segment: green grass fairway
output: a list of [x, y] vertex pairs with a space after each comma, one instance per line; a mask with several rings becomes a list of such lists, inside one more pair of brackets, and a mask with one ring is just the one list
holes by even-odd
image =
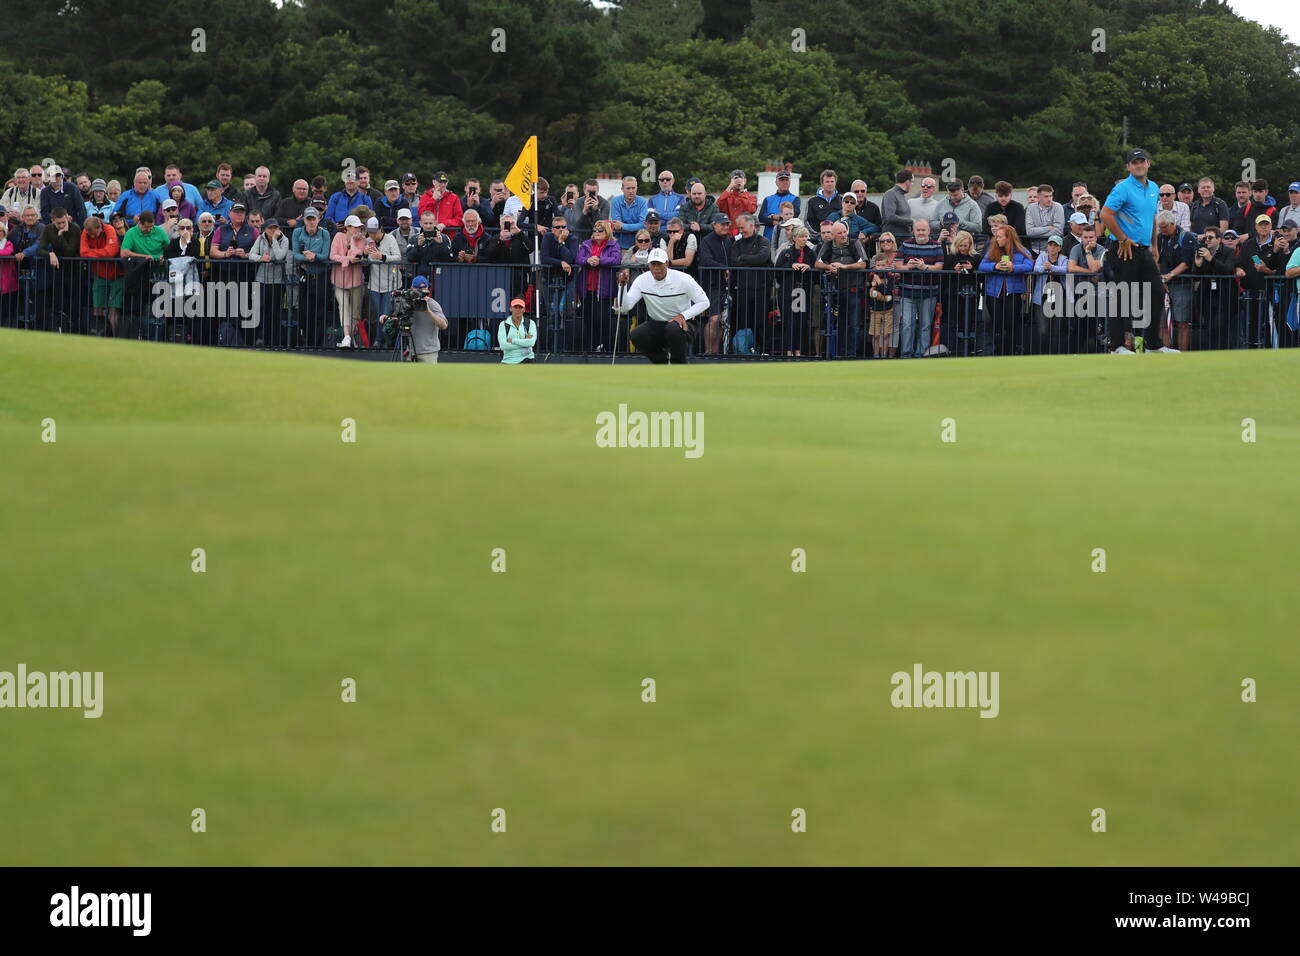
[[[596, 367], [405, 366], [2, 331], [0, 337], [0, 671], [104, 671], [104, 716], [94, 721], [73, 710], [0, 709], [0, 864], [959, 864], [1208, 865], [1298, 863], [1300, 476], [1300, 352], [852, 363]], [[999, 671], [1000, 716], [982, 720], [974, 709], [894, 709], [889, 677], [918, 663], [938, 671]], [[704, 412], [706, 452], [596, 447], [596, 414], [628, 408]], [[1240, 700], [1245, 677], [1258, 681], [1258, 703]], [[957, 442], [940, 442], [942, 419], [956, 419]], [[507, 573], [491, 572], [492, 549], [506, 549]], [[807, 833], [791, 832], [792, 809], [807, 811]], [[206, 810], [207, 832], [191, 833], [191, 810]], [[1091, 571], [1093, 548], [1106, 548], [1107, 573]], [[1258, 442], [1242, 442], [1242, 419], [1256, 419]], [[357, 680], [357, 702], [341, 701], [343, 678]], [[355, 419], [357, 442], [341, 441], [341, 419]], [[807, 573], [791, 572], [794, 548], [806, 549]], [[206, 549], [206, 573], [191, 571], [192, 549]], [[506, 810], [507, 832], [491, 832], [493, 808]], [[56, 419], [57, 442], [41, 442], [44, 418]], [[657, 702], [641, 702], [645, 677], [657, 681]], [[1096, 807], [1107, 811], [1107, 833], [1090, 829]]]

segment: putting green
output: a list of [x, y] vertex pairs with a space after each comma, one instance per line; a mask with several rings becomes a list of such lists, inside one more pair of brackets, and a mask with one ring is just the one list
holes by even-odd
[[[1291, 352], [665, 367], [392, 365], [0, 331], [0, 671], [103, 671], [103, 716], [88, 720], [77, 709], [0, 709], [0, 864], [1293, 864], [1300, 859], [1295, 817], [1300, 670], [1296, 651], [1300, 354]], [[924, 670], [999, 672], [999, 710], [891, 707], [891, 674]], [[634, 410], [703, 412], [704, 450], [598, 447], [596, 416]], [[1242, 702], [1242, 679], [1257, 681], [1258, 702]], [[806, 810], [806, 833], [791, 832], [793, 809]], [[1106, 833], [1092, 832], [1093, 808], [1106, 810]], [[204, 808], [207, 832], [191, 832], [193, 809]], [[356, 702], [341, 700], [343, 679], [356, 680]], [[1257, 441], [1242, 442], [1244, 418], [1256, 421]], [[506, 811], [506, 832], [492, 832], [493, 809]], [[343, 419], [354, 419], [356, 442], [341, 441]], [[644, 678], [655, 680], [655, 703], [642, 702]]]

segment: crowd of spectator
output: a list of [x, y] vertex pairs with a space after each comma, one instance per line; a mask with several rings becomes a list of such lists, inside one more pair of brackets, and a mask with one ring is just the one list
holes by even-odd
[[[1050, 183], [1028, 188], [1023, 206], [1007, 181], [986, 190], [982, 177], [942, 183], [902, 169], [877, 205], [859, 178], [841, 194], [837, 172], [825, 169], [807, 200], [791, 192], [789, 172], [777, 173], [775, 192], [760, 198], [740, 168], [715, 195], [696, 177], [678, 187], [672, 171], [659, 171], [654, 194], [641, 196], [637, 178], [626, 176], [613, 200], [601, 197], [597, 180], [568, 184], [555, 196], [544, 178], [528, 207], [499, 180], [466, 179], [458, 193], [441, 170], [423, 183], [413, 172], [378, 182], [364, 165], [346, 172], [332, 193], [323, 177], [295, 180], [283, 194], [264, 165], [236, 181], [230, 164], [220, 163], [210, 179], [190, 183], [176, 164], [165, 167], [161, 184], [142, 166], [123, 184], [50, 165], [18, 168], [0, 193], [0, 324], [107, 335], [269, 346], [389, 346], [393, 292], [424, 276], [436, 287], [464, 266], [489, 264], [509, 268], [508, 299], [521, 298], [541, 315], [539, 351], [625, 351], [628, 322], [617, 319], [613, 302], [654, 249], [666, 252], [669, 266], [696, 277], [711, 300], [694, 348], [797, 356], [918, 357], [939, 354], [1108, 351], [1134, 346], [1134, 331], [1096, 317], [1059, 316], [1058, 289], [1074, 302], [1113, 273], [1113, 242], [1099, 216], [1105, 202], [1079, 181], [1060, 202]], [[1212, 178], [1159, 187], [1157, 255], [1163, 295], [1153, 348], [1295, 347], [1298, 337], [1287, 321], [1300, 271], [1300, 182], [1290, 182], [1285, 203], [1274, 199], [1265, 180], [1235, 183], [1233, 203], [1218, 197]], [[262, 320], [252, 327], [211, 311], [202, 288], [218, 281], [257, 283]], [[444, 347], [458, 348], [488, 319], [450, 322]], [[159, 288], [172, 300], [158, 309]]]

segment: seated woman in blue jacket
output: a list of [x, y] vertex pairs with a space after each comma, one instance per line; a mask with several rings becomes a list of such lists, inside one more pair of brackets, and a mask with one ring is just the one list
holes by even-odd
[[515, 297], [510, 304], [510, 316], [501, 321], [498, 332], [498, 343], [503, 353], [502, 364], [519, 364], [534, 361], [534, 348], [537, 338], [536, 322], [524, 317], [525, 299]]
[[1026, 330], [1021, 327], [1024, 294], [1027, 290], [1026, 275], [1033, 271], [1034, 261], [1021, 242], [1014, 228], [1008, 225], [994, 226], [993, 236], [979, 265], [979, 272], [987, 274], [984, 287], [985, 310], [991, 315], [995, 355], [1022, 354], [1025, 346]]

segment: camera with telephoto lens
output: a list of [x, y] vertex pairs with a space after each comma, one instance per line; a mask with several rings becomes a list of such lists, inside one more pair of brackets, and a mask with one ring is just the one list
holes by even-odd
[[414, 313], [417, 308], [424, 308], [423, 303], [425, 297], [424, 290], [418, 289], [399, 289], [392, 293], [392, 309], [389, 319], [395, 329], [404, 332], [410, 332]]

